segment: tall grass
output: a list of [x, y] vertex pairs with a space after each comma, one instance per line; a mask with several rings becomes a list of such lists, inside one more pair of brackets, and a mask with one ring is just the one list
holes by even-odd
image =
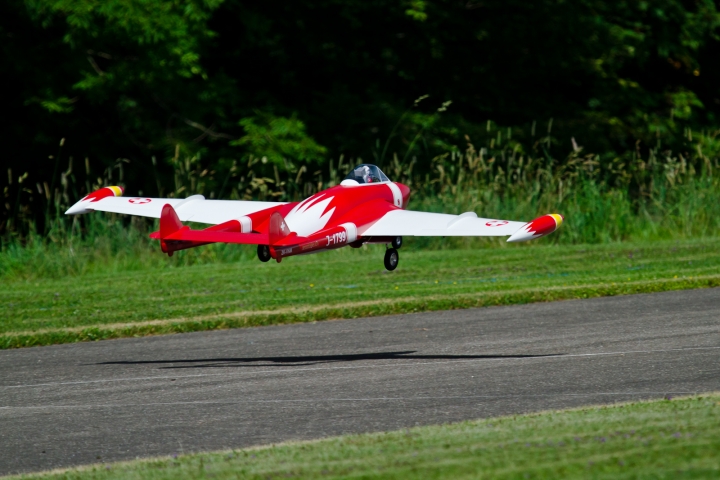
[[[712, 236], [720, 234], [720, 172], [718, 161], [700, 155], [688, 162], [682, 155], [674, 156], [667, 152], [662, 155], [651, 149], [646, 159], [635, 156], [629, 165], [617, 158], [602, 164], [596, 155], [581, 156], [579, 151], [574, 151], [562, 162], [544, 158], [517, 157], [498, 162], [496, 158], [485, 159], [483, 149], [477, 152], [471, 144], [465, 153], [436, 159], [435, 177], [427, 176], [420, 185], [420, 193], [412, 208], [425, 210], [451, 212], [474, 211], [490, 218], [531, 219], [543, 213], [558, 212], [566, 216], [567, 224], [558, 232], [546, 240], [559, 243], [595, 243], [628, 240], [651, 240]], [[474, 241], [466, 239], [455, 242], [469, 246]]]
[[[664, 151], [659, 144], [643, 152], [638, 148], [618, 158], [603, 158], [595, 154], [585, 154], [575, 143], [569, 155], [557, 159], [549, 153], [554, 139], [549, 134], [527, 147], [499, 134], [486, 139], [480, 148], [468, 140], [463, 149], [455, 149], [420, 163], [416, 157], [401, 160], [397, 154], [380, 166], [391, 179], [408, 184], [413, 191], [410, 209], [452, 213], [474, 211], [484, 217], [529, 220], [548, 212], [564, 213], [567, 222], [560, 231], [543, 241], [562, 243], [591, 243], [715, 236], [720, 232], [720, 158], [705, 153], [715, 136], [688, 133], [687, 152]], [[33, 191], [23, 183], [22, 176], [5, 188], [6, 208], [15, 212], [0, 227], [0, 278], [76, 275], [96, 270], [123, 270], [149, 267], [166, 268], [194, 263], [235, 261], [254, 256], [253, 248], [223, 245], [215, 245], [187, 251], [168, 259], [146, 235], [156, 227], [152, 221], [100, 213], [68, 218], [61, 213], [88, 191], [107, 184], [123, 184], [123, 160], [105, 169], [102, 175], [93, 177], [86, 160], [84, 183], [74, 175], [72, 160], [53, 185], [36, 185], [37, 193], [46, 200], [43, 230], [36, 227], [37, 214], [22, 199]], [[310, 173], [307, 166], [286, 165], [285, 170], [272, 169], [272, 176], [267, 176], [267, 165], [259, 158], [249, 158], [243, 163], [235, 162], [220, 189], [223, 198], [296, 200], [339, 183], [350, 168], [363, 160], [341, 158], [329, 161], [324, 168]], [[196, 193], [214, 196], [205, 180], [209, 169], [196, 157], [181, 158], [178, 149], [169, 161], [174, 169], [174, 184], [165, 189], [158, 183], [159, 194], [179, 197]], [[427, 238], [413, 240], [415, 248], [464, 248], [503, 244], [500, 239], [447, 239]]]

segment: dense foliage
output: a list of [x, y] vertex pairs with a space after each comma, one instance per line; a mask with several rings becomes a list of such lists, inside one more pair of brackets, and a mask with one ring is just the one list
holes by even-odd
[[[147, 194], [181, 194], [177, 171], [196, 171], [206, 191], [225, 196], [252, 177], [264, 182], [303, 184], [283, 191], [296, 195], [335, 159], [361, 157], [385, 167], [395, 158], [403, 168], [432, 169], [435, 156], [466, 150], [466, 136], [476, 145], [506, 144], [515, 154], [562, 159], [570, 152], [601, 153], [593, 160], [602, 165], [631, 165], [634, 156], [647, 157], [650, 149], [671, 150], [674, 157], [716, 158], [720, 152], [715, 136], [720, 110], [720, 67], [717, 62], [720, 16], [714, 0], [681, 1], [520, 0], [407, 0], [403, 2], [316, 0], [300, 2], [244, 2], [234, 0], [9, 0], [0, 3], [1, 73], [5, 81], [4, 126], [0, 131], [8, 173], [0, 231], [13, 230], [17, 217], [42, 221], [49, 205], [56, 204], [65, 180], [79, 187], [67, 194], [74, 199], [104, 177]], [[64, 139], [62, 161], [58, 153], [59, 139]]]

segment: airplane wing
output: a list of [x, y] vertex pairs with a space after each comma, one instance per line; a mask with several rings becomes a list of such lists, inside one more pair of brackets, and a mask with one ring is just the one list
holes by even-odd
[[510, 236], [509, 241], [522, 241], [540, 237], [552, 232], [562, 223], [562, 216], [556, 214], [546, 215], [529, 222], [523, 222], [483, 218], [478, 217], [474, 212], [467, 212], [460, 215], [443, 214], [403, 210], [394, 210], [387, 213], [360, 235], [365, 236]]
[[91, 211], [100, 211], [156, 218], [160, 218], [164, 205], [169, 204], [175, 209], [180, 220], [211, 224], [218, 224], [272, 207], [285, 204], [281, 202], [240, 201], [230, 200], [207, 200], [201, 195], [194, 195], [183, 199], [175, 198], [123, 197], [121, 187], [105, 187], [87, 196], [68, 209], [65, 213], [70, 215], [87, 213]]

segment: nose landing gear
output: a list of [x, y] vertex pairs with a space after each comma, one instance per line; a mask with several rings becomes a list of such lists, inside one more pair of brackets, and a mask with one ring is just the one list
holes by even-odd
[[398, 265], [399, 261], [399, 256], [398, 252], [396, 248], [390, 248], [385, 251], [384, 263], [385, 267], [388, 271], [392, 271], [396, 269]]

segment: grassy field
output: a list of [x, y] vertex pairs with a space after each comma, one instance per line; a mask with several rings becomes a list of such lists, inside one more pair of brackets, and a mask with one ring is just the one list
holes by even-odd
[[78, 469], [29, 475], [21, 478], [66, 479], [160, 479], [233, 478], [254, 479], [283, 478], [398, 478], [441, 478], [546, 479], [569, 478], [620, 479], [662, 479], [719, 478], [720, 471], [720, 394], [709, 394], [695, 397], [597, 407], [490, 419], [376, 434], [355, 435], [316, 441], [213, 453], [195, 454], [84, 467]]
[[234, 263], [173, 267], [170, 260], [164, 268], [120, 270], [56, 279], [5, 280], [0, 285], [0, 348], [7, 348], [155, 334], [446, 309], [720, 286], [720, 239], [612, 244], [585, 246], [524, 245], [470, 250], [414, 251], [410, 241], [401, 251], [400, 267], [390, 274], [382, 267], [383, 246], [373, 246], [357, 250], [348, 249], [264, 264], [254, 259]]

